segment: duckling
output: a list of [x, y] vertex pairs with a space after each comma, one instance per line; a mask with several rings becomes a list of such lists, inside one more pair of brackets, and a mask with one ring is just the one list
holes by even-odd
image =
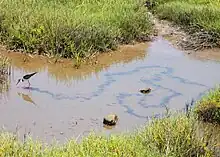
[[111, 114], [107, 115], [105, 118], [104, 116], [103, 123], [103, 124], [111, 126], [113, 125], [117, 125], [116, 124], [119, 118], [118, 117], [116, 114]]
[[150, 93], [151, 92], [151, 88], [149, 88], [145, 89], [139, 90], [141, 93], [146, 94]]

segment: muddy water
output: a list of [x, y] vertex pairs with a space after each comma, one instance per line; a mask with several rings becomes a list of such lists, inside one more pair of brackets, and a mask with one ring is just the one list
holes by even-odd
[[[220, 73], [217, 72], [220, 66], [217, 62], [201, 60], [197, 60], [189, 57], [180, 51], [172, 47], [168, 41], [159, 38], [151, 43], [123, 49], [120, 55], [114, 54], [108, 55], [99, 60], [101, 66], [92, 65], [90, 68], [82, 66], [82, 70], [76, 70], [70, 68], [71, 64], [58, 68], [54, 63], [50, 64], [46, 61], [38, 59], [26, 63], [20, 61], [22, 56], [11, 55], [13, 63], [10, 88], [8, 92], [4, 93], [1, 100], [0, 111], [0, 123], [6, 130], [15, 131], [16, 127], [21, 136], [26, 132], [30, 132], [33, 137], [49, 142], [54, 138], [62, 142], [69, 138], [76, 138], [80, 136], [85, 135], [90, 131], [107, 134], [131, 131], [145, 123], [149, 117], [163, 113], [165, 111], [164, 104], [173, 110], [179, 110], [184, 109], [186, 101], [190, 101], [192, 98], [197, 99], [209, 89], [220, 83]], [[118, 125], [110, 130], [103, 127], [102, 122], [104, 116], [110, 113], [116, 113], [119, 117]], [[38, 71], [39, 73], [30, 79], [31, 85], [30, 89], [23, 88], [26, 84], [15, 85], [18, 78], [24, 74], [32, 71]], [[148, 87], [152, 88], [152, 93], [145, 95], [139, 93], [139, 89], [147, 88]]]

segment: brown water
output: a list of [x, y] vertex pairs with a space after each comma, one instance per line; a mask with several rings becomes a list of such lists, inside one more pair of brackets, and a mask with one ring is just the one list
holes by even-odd
[[[39, 58], [28, 62], [21, 62], [21, 55], [8, 54], [13, 59], [13, 63], [10, 88], [9, 91], [3, 94], [0, 107], [0, 125], [4, 126], [6, 130], [15, 131], [17, 125], [20, 136], [29, 131], [34, 138], [38, 137], [44, 141], [50, 142], [54, 137], [61, 142], [69, 138], [76, 138], [80, 136], [85, 135], [92, 130], [98, 133], [115, 133], [131, 131], [145, 123], [149, 117], [163, 113], [165, 111], [164, 104], [173, 110], [180, 110], [184, 109], [186, 101], [190, 101], [192, 98], [197, 99], [209, 89], [220, 83], [220, 73], [216, 71], [220, 68], [220, 64], [213, 61], [199, 60], [186, 56], [186, 54], [172, 47], [168, 41], [158, 38], [159, 39], [149, 44], [143, 44], [136, 46], [130, 46], [115, 54], [111, 53], [97, 59], [99, 65], [85, 66], [80, 70], [76, 70], [70, 67], [71, 63], [65, 65], [59, 66]], [[119, 117], [119, 121], [115, 128], [110, 130], [103, 127], [102, 123], [103, 117], [110, 113], [116, 113]], [[18, 78], [27, 73], [36, 71], [40, 72], [30, 80], [31, 84], [31, 89], [26, 89], [22, 88], [22, 84], [18, 87], [15, 85]], [[147, 88], [148, 87], [152, 88], [152, 93], [145, 95], [139, 93], [139, 89]]]

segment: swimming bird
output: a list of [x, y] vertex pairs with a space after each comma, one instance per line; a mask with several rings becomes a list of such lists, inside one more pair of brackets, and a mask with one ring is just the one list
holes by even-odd
[[18, 81], [16, 85], [20, 82], [28, 81], [29, 86], [30, 88], [30, 84], [29, 80], [32, 76], [36, 74], [38, 72], [32, 72], [34, 73], [24, 75], [21, 79], [18, 79]]
[[116, 124], [119, 119], [117, 115], [115, 114], [111, 114], [107, 115], [105, 118], [104, 116], [103, 123], [105, 125], [113, 126], [116, 125]]
[[140, 93], [147, 94], [151, 92], [151, 88], [146, 88], [148, 89], [142, 89], [138, 91], [142, 92]]

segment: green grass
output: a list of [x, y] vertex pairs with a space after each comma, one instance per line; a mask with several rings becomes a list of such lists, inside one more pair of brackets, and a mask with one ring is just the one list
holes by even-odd
[[[160, 19], [165, 19], [169, 21], [171, 21], [180, 26], [184, 28], [185, 28], [186, 32], [193, 35], [198, 37], [197, 40], [203, 42], [199, 42], [200, 46], [203, 44], [208, 45], [207, 43], [212, 43], [209, 47], [213, 46], [216, 47], [220, 47], [220, 1], [218, 0], [156, 0], [155, 4], [154, 5], [151, 9], [155, 15], [156, 14]], [[195, 36], [194, 39], [192, 40], [195, 40]]]
[[202, 4], [190, 3], [179, 1], [173, 1], [159, 6], [156, 10], [160, 18], [164, 18], [175, 22], [178, 24], [189, 25], [194, 25], [199, 26], [208, 31], [213, 31], [219, 33], [220, 33], [220, 16], [219, 18], [220, 10], [220, 4], [211, 4], [213, 3], [207, 4]]
[[[183, 157], [200, 156], [211, 157], [214, 153], [214, 143], [210, 144], [207, 144], [208, 139], [205, 135], [203, 138], [199, 138], [197, 132], [198, 126], [198, 121], [192, 115], [189, 119], [185, 114], [180, 114], [178, 115], [172, 116], [161, 119], [154, 120], [145, 127], [131, 134], [112, 135], [108, 137], [102, 136], [98, 136], [94, 134], [90, 134], [88, 137], [84, 137], [82, 141], [78, 143], [73, 140], [69, 140], [65, 145], [60, 145], [52, 144], [52, 146], [45, 146], [42, 142], [32, 141], [30, 138], [24, 143], [16, 139], [16, 136], [3, 132], [0, 135], [0, 156], [21, 156], [25, 157], [29, 156], [34, 157], [47, 157], [51, 156], [55, 157], [82, 156], [89, 156], [104, 157], [102, 156], [115, 157], [123, 156], [130, 157], [145, 157], [143, 156], [152, 157], [159, 157], [163, 156], [170, 157]], [[210, 134], [207, 131], [206, 135]]]
[[212, 90], [205, 95], [196, 105], [196, 106], [195, 110], [198, 115], [199, 118], [204, 121], [214, 123], [220, 124], [220, 88], [219, 86]]
[[31, 53], [36, 52], [40, 54], [45, 53], [52, 55], [56, 55], [58, 54], [62, 57], [76, 57], [74, 56], [84, 57], [96, 51], [101, 52], [115, 49], [118, 44], [124, 44], [129, 43], [134, 40], [143, 40], [147, 38], [151, 32], [152, 28], [152, 25], [147, 16], [145, 7], [144, 6], [144, 1], [128, 0], [127, 1], [121, 0], [73, 0], [27, 0], [23, 1], [19, 0], [0, 0], [0, 36], [2, 42], [12, 49], [19, 49]]

